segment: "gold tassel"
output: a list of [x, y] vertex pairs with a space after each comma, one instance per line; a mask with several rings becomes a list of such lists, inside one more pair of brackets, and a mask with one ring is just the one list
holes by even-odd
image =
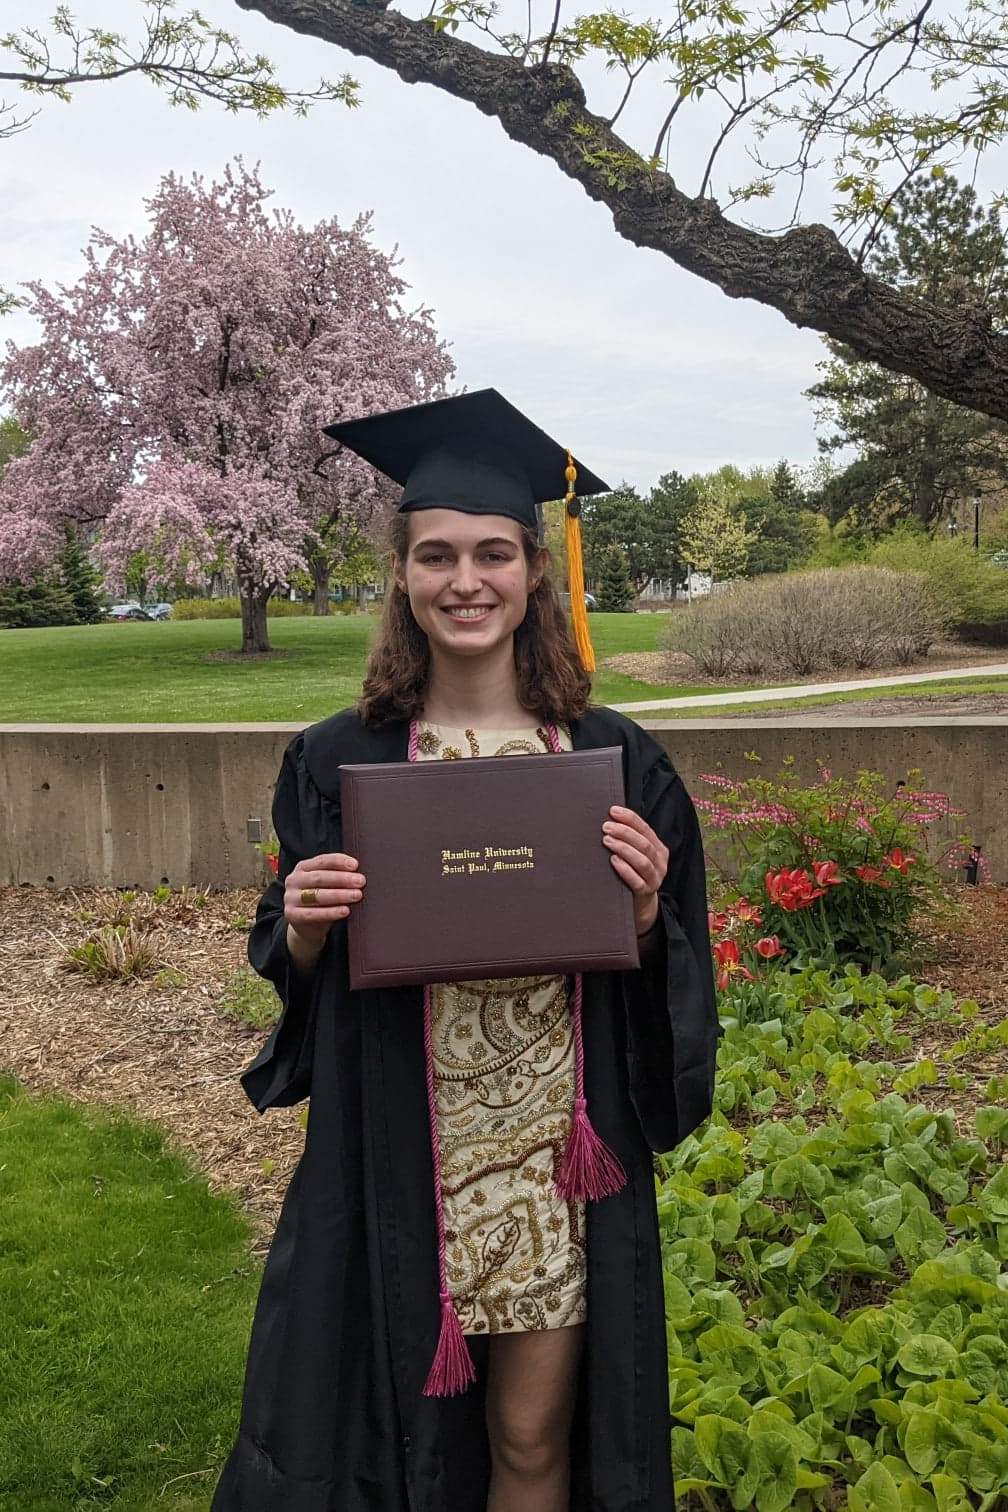
[[580, 503], [573, 489], [577, 474], [572, 455], [568, 450], [565, 474], [568, 489], [565, 498], [565, 539], [573, 637], [583, 666], [588, 673], [595, 672], [596, 662], [588, 622], [585, 600], [582, 536], [580, 521]]

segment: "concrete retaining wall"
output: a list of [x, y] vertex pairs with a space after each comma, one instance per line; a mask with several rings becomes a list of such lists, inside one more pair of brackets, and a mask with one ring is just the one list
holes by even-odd
[[[159, 884], [228, 887], [258, 885], [264, 876], [262, 858], [248, 838], [249, 823], [258, 820], [268, 837], [271, 792], [283, 750], [301, 724], [174, 725], [0, 725], [0, 883], [69, 886], [108, 885], [152, 888]], [[804, 719], [799, 722], [684, 720], [646, 726], [669, 752], [692, 793], [709, 793], [698, 778], [718, 766], [733, 776], [754, 771], [744, 754], [754, 750], [772, 774], [786, 755], [795, 757], [798, 772], [814, 780], [817, 758], [840, 773], [879, 769], [894, 782], [915, 766], [921, 769], [929, 789], [947, 792], [968, 815], [932, 832], [937, 841], [968, 830], [982, 846], [996, 881], [1008, 882], [1008, 719]]]

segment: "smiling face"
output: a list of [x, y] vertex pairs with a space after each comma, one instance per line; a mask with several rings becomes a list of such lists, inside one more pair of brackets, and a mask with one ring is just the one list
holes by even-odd
[[428, 637], [432, 651], [457, 656], [485, 655], [509, 641], [525, 616], [528, 596], [540, 581], [545, 563], [545, 553], [539, 553], [529, 562], [521, 526], [510, 517], [467, 514], [457, 510], [437, 508], [409, 511], [409, 547], [404, 561], [395, 558], [393, 566], [396, 581], [407, 594], [416, 621]]

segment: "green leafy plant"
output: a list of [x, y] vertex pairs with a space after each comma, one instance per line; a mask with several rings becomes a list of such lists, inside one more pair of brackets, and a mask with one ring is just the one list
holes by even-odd
[[222, 1012], [256, 1029], [269, 1028], [274, 1024], [279, 1014], [280, 1004], [272, 984], [262, 978], [248, 967], [241, 967], [227, 980], [219, 1001], [219, 1006]]

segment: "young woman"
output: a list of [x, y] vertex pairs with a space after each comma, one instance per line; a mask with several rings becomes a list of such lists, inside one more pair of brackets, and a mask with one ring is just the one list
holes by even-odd
[[[717, 1036], [701, 843], [693, 807], [667, 756], [643, 730], [609, 710], [589, 707], [589, 680], [567, 628], [539, 538], [537, 503], [560, 494], [567, 455], [491, 390], [331, 428], [330, 433], [406, 486], [393, 529], [392, 582], [359, 705], [300, 733], [287, 748], [276, 788], [273, 820], [281, 846], [279, 879], [264, 892], [248, 947], [251, 964], [277, 986], [284, 1013], [242, 1084], [259, 1111], [311, 1098], [305, 1150], [289, 1187], [267, 1263], [252, 1332], [239, 1436], [217, 1488], [212, 1512], [673, 1512], [666, 1346], [652, 1151], [670, 1150], [709, 1114]], [[635, 971], [349, 992], [344, 924], [366, 893], [366, 878], [341, 845], [338, 767], [344, 762], [453, 759], [535, 750], [548, 760], [567, 750], [616, 745], [623, 748], [627, 807], [612, 808], [598, 838], [632, 897], [642, 965]], [[581, 471], [584, 492], [606, 486]]]

